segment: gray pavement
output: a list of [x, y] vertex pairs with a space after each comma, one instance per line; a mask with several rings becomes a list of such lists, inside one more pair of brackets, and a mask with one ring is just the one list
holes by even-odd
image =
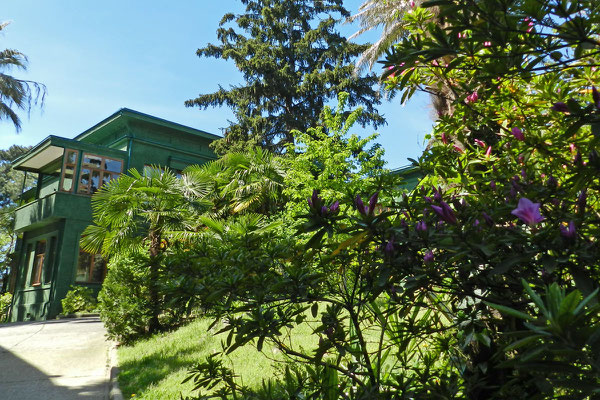
[[86, 318], [66, 319], [41, 322], [31, 322], [7, 324], [0, 324], [0, 400], [69, 400], [74, 399], [103, 400], [108, 399], [110, 371], [109, 364], [109, 344], [105, 338], [105, 330], [100, 320], [96, 316]]

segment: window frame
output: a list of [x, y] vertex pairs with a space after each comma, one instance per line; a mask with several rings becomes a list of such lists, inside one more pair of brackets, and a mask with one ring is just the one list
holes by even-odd
[[[77, 150], [65, 148], [63, 159], [63, 164], [61, 172], [61, 177], [59, 186], [59, 190], [66, 193], [73, 193], [75, 188], [77, 185], [78, 176], [77, 172], [78, 168], [78, 164], [80, 152]], [[64, 187], [65, 174], [67, 166], [73, 166], [73, 171], [72, 182], [70, 190], [65, 190]], [[74, 163], [68, 162], [68, 156], [69, 152], [75, 153], [75, 159]]]
[[[100, 253], [90, 253], [83, 250], [80, 246], [79, 250], [74, 273], [75, 271], [74, 283], [83, 285], [90, 284], [102, 284], [106, 277], [108, 260], [102, 257]], [[80, 260], [82, 253], [84, 253], [90, 256], [90, 262], [86, 269], [86, 275], [88, 279], [84, 281], [77, 278], [80, 264]], [[100, 281], [95, 281], [91, 280], [92, 276], [92, 272], [95, 270], [96, 264], [96, 257], [99, 256], [103, 260], [102, 273], [102, 277]]]
[[[77, 179], [77, 194], [92, 195], [103, 186], [104, 176], [109, 174], [110, 178], [107, 182], [113, 179], [117, 179], [122, 174], [124, 161], [120, 159], [89, 153], [83, 152], [81, 158], [79, 173]], [[119, 172], [111, 171], [107, 170], [101, 167], [106, 163], [106, 160], [116, 161], [120, 163], [120, 168]], [[95, 157], [100, 158], [100, 168], [85, 163], [85, 157]], [[93, 193], [91, 190], [93, 172], [98, 172], [99, 186]], [[82, 184], [82, 178], [84, 169], [89, 170], [89, 176], [87, 184]], [[112, 175], [118, 175], [115, 177]]]
[[[36, 287], [42, 285], [42, 277], [43, 271], [45, 264], [47, 249], [47, 242], [46, 238], [35, 241], [35, 247], [32, 266], [30, 282], [30, 286]], [[43, 244], [43, 252], [39, 252], [40, 248]]]

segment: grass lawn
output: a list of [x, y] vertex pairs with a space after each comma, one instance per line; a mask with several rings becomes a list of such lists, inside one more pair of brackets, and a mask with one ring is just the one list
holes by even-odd
[[[210, 332], [206, 331], [212, 320], [199, 319], [173, 332], [160, 334], [138, 342], [131, 346], [122, 346], [118, 351], [120, 372], [119, 381], [125, 398], [146, 399], [180, 399], [180, 394], [184, 396], [191, 395], [192, 383], [180, 384], [187, 375], [188, 369], [211, 354], [221, 350], [221, 341], [226, 339], [226, 334], [215, 336], [215, 328]], [[247, 386], [259, 386], [263, 379], [275, 375], [281, 365], [275, 359], [281, 359], [281, 355], [276, 353], [265, 345], [262, 353], [258, 353], [254, 346], [248, 345], [237, 350], [229, 356], [230, 362], [236, 367], [234, 371]], [[315, 339], [307, 325], [304, 329], [296, 329], [294, 338], [295, 344], [310, 346]]]

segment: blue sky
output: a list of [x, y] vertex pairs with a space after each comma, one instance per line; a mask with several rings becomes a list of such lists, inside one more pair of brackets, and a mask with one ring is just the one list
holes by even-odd
[[[228, 108], [201, 109], [184, 107], [184, 101], [217, 90], [219, 84], [225, 87], [242, 81], [233, 63], [209, 58], [197, 58], [195, 51], [210, 42], [217, 43], [216, 30], [223, 13], [243, 11], [239, 1], [231, 0], [209, 1], [180, 0], [171, 2], [150, 0], [109, 0], [97, 1], [65, 0], [4, 0], [0, 21], [12, 21], [0, 34], [0, 48], [15, 48], [29, 57], [29, 67], [26, 73], [13, 71], [14, 76], [44, 83], [48, 90], [44, 109], [34, 108], [29, 118], [22, 112], [22, 133], [16, 134], [12, 123], [0, 121], [0, 148], [6, 148], [13, 144], [34, 145], [50, 134], [71, 138], [123, 107], [129, 108], [217, 134], [225, 127], [232, 114]], [[419, 95], [403, 107], [397, 98], [380, 106], [379, 110], [388, 119], [388, 125], [378, 129], [379, 141], [385, 149], [389, 168], [407, 165], [407, 157], [417, 158], [424, 149], [424, 137], [432, 127], [427, 96]], [[352, 0], [345, 3], [346, 8], [355, 13], [362, 1]], [[348, 36], [356, 30], [351, 26], [343, 26], [340, 30]], [[363, 136], [374, 131], [357, 128], [353, 131]], [[374, 40], [374, 36], [358, 40]]]

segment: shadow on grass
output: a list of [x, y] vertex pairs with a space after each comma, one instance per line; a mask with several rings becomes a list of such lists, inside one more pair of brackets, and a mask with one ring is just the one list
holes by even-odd
[[200, 362], [203, 355], [207, 355], [207, 347], [213, 343], [210, 334], [199, 329], [192, 329], [187, 336], [173, 337], [161, 335], [156, 338], [148, 339], [134, 345], [126, 351], [135, 351], [139, 349], [141, 354], [130, 357], [120, 357], [119, 367], [120, 371], [119, 382], [126, 399], [135, 393], [138, 398], [143, 394], [150, 394], [154, 385], [158, 385], [163, 380], [173, 380], [170, 386], [179, 386], [174, 388], [182, 391], [185, 387], [179, 387], [183, 378], [176, 378], [177, 374], [187, 376], [188, 369]]

